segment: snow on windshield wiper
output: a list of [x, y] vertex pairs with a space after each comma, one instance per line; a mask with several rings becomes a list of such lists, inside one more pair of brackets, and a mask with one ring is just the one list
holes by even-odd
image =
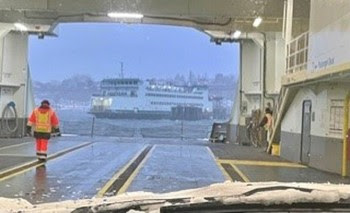
[[103, 204], [92, 206], [80, 207], [71, 212], [74, 213], [81, 213], [92, 212], [96, 213], [113, 212], [128, 212], [129, 210], [144, 211], [148, 211], [151, 207], [154, 208], [158, 208], [158, 210], [161, 206], [168, 205], [181, 204], [185, 203], [189, 203], [191, 199], [189, 198], [177, 198], [175, 199], [147, 199], [122, 202]]
[[350, 212], [350, 185], [336, 184], [296, 183], [264, 182], [247, 183], [241, 182], [228, 182], [216, 184], [201, 188], [184, 190], [161, 194], [146, 192], [132, 192], [126, 193], [116, 196], [78, 200], [71, 200], [60, 202], [33, 205], [28, 202], [20, 202], [16, 199], [3, 199], [7, 209], [11, 209], [11, 212], [18, 212], [22, 211], [27, 212], [54, 211], [58, 209], [65, 209], [61, 212], [72, 212], [77, 213], [84, 212], [128, 212], [131, 210], [135, 210], [143, 212], [182, 212], [196, 212], [200, 211], [213, 212], [235, 212], [232, 210], [243, 208], [251, 209], [253, 213], [256, 209], [267, 210], [265, 209], [275, 210], [279, 208], [284, 211], [286, 209], [299, 208], [309, 212], [315, 210], [310, 208], [320, 208], [328, 212], [334, 208], [338, 208], [342, 211]]
[[128, 212], [129, 210], [133, 210], [145, 212], [156, 209], [160, 212], [196, 212], [200, 211], [213, 212], [225, 212], [229, 210], [245, 210], [249, 209], [251, 212], [265, 210], [270, 211], [279, 209], [283, 211], [293, 209], [302, 209], [306, 211], [314, 210], [337, 209], [335, 208], [350, 210], [350, 206], [349, 195], [345, 196], [336, 191], [331, 191], [302, 187], [276, 185], [278, 186], [261, 187], [253, 189], [237, 195], [229, 196], [217, 196], [197, 198], [192, 198], [188, 197], [172, 199], [153, 199], [135, 200], [127, 202], [119, 202], [86, 207], [79, 208], [74, 211], [74, 213], [91, 212]]

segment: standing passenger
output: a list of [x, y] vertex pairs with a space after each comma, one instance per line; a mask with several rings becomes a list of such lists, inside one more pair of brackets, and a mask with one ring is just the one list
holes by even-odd
[[272, 110], [270, 108], [266, 108], [265, 111], [265, 115], [262, 121], [261, 121], [259, 125], [260, 127], [264, 127], [264, 128], [267, 133], [267, 142], [269, 142], [271, 138], [270, 138], [272, 133], [274, 122], [272, 114]]

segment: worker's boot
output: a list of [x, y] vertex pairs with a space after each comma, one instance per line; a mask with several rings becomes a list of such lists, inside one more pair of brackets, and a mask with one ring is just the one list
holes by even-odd
[[47, 160], [47, 156], [45, 154], [41, 154], [37, 156], [39, 161], [42, 162], [46, 162]]
[[46, 162], [46, 159], [38, 158], [39, 162]]

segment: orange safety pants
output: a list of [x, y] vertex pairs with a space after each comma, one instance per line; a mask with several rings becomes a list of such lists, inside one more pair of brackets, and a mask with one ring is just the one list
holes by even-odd
[[38, 159], [40, 159], [44, 160], [48, 157], [47, 156], [48, 140], [46, 139], [36, 139], [36, 151]]

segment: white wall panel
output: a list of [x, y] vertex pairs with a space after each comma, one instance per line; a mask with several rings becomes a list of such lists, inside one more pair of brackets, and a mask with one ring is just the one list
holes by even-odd
[[301, 129], [302, 111], [303, 101], [307, 100], [311, 100], [312, 104], [312, 108], [314, 108], [315, 99], [315, 95], [312, 90], [311, 90], [307, 88], [303, 89], [300, 89], [286, 113], [283, 119], [281, 127], [281, 130], [286, 132], [295, 133], [301, 133]]
[[350, 44], [349, 40], [350, 36], [350, 1], [336, 0], [328, 1], [330, 0], [313, 0], [311, 3], [310, 30], [308, 64], [308, 71], [318, 71], [335, 65], [339, 65], [350, 62]]
[[15, 102], [17, 110], [19, 117], [26, 117], [25, 112], [25, 101], [33, 101], [25, 98], [25, 87], [27, 83], [27, 69], [28, 39], [28, 35], [26, 34], [15, 32], [10, 32], [5, 36], [3, 41], [2, 56], [1, 85], [1, 94], [2, 98], [0, 100], [0, 113], [2, 113], [3, 108], [11, 101]]
[[343, 100], [345, 97], [347, 89], [347, 84], [335, 84], [330, 83], [328, 84], [324, 83], [321, 85], [315, 86], [311, 88], [302, 88], [295, 97], [286, 114], [282, 122], [282, 131], [294, 133], [301, 133], [302, 123], [302, 109], [303, 101], [308, 100], [312, 100], [312, 108], [313, 118], [311, 125], [311, 134], [315, 136], [335, 138], [342, 138], [341, 134], [336, 134], [330, 131], [330, 108], [332, 100]]
[[261, 86], [260, 82], [261, 76], [261, 50], [259, 46], [251, 40], [248, 40], [243, 42], [242, 47], [242, 90], [246, 93], [253, 93], [260, 92], [261, 90]]

